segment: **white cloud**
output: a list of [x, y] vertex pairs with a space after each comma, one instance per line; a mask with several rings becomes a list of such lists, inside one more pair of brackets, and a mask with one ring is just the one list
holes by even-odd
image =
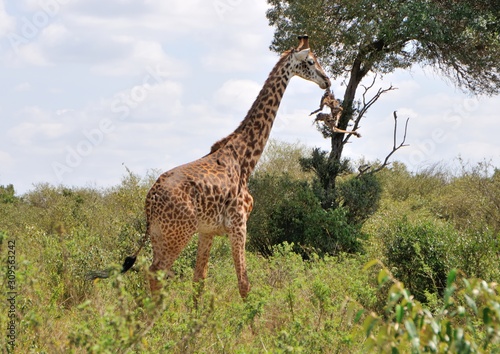
[[8, 14], [7, 13], [5, 9], [5, 5], [3, 1], [0, 1], [0, 37], [4, 36], [8, 33], [14, 31], [15, 27], [15, 19]]
[[27, 82], [24, 82], [19, 84], [14, 87], [14, 91], [19, 92], [29, 91], [31, 88], [31, 84]]
[[51, 112], [42, 109], [36, 106], [23, 108], [17, 115], [17, 118], [20, 122], [11, 127], [7, 132], [7, 136], [10, 142], [13, 146], [17, 146], [36, 149], [52, 140], [59, 138], [73, 128], [57, 121], [54, 117]]
[[233, 79], [225, 82], [214, 94], [214, 103], [222, 107], [223, 108], [246, 113], [251, 106], [258, 94], [262, 86], [262, 85], [250, 80], [241, 80]]
[[164, 52], [160, 43], [155, 41], [148, 41], [126, 36], [111, 37], [114, 46], [120, 46], [128, 52], [126, 55], [113, 58], [107, 61], [103, 61], [91, 67], [91, 72], [105, 76], [131, 76], [141, 74], [145, 69], [160, 66], [164, 75], [168, 74], [171, 77], [179, 77], [185, 75], [188, 71], [188, 67], [179, 60], [169, 56]]
[[172, 0], [168, 1], [152, 0], [144, 2], [116, 0], [109, 0], [104, 3], [98, 0], [88, 0], [74, 3], [70, 6], [71, 10], [68, 15], [76, 26], [92, 29], [105, 29], [109, 31], [119, 30], [123, 33], [135, 33], [140, 29], [145, 30], [151, 30], [171, 33], [172, 36], [185, 34], [195, 30], [206, 29], [218, 22], [215, 12], [210, 1], [196, 0]]
[[11, 167], [14, 160], [14, 159], [12, 156], [12, 155], [5, 151], [1, 151], [0, 149], [0, 165], [2, 165], [2, 167], [6, 169]]
[[203, 67], [215, 72], [249, 72], [253, 71], [258, 67], [268, 68], [269, 73], [277, 61], [278, 55], [269, 52], [267, 40], [270, 34], [268, 26], [264, 26], [263, 29], [255, 32], [249, 32], [243, 31], [239, 33], [229, 34], [224, 33], [217, 36], [218, 41], [213, 41], [209, 47], [206, 54], [202, 56], [201, 61]]
[[39, 66], [41, 67], [50, 66], [51, 64], [47, 59], [44, 53], [44, 48], [37, 43], [27, 43], [29, 44], [21, 45], [16, 48], [15, 52], [11, 52], [7, 55], [6, 59], [10, 66], [16, 67], [22, 64], [30, 66]]

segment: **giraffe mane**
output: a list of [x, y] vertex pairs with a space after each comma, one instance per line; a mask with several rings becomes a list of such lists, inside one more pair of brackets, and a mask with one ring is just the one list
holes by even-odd
[[[237, 136], [240, 131], [244, 128], [244, 124], [247, 118], [256, 107], [257, 103], [255, 100], [245, 117], [241, 122], [234, 132], [227, 136], [219, 140], [212, 145], [209, 154], [211, 154], [226, 146], [226, 145], [233, 137]], [[269, 76], [264, 85], [273, 77], [277, 70], [278, 70], [291, 54], [297, 50], [294, 48], [292, 48], [282, 53], [280, 59], [271, 72]]]
[[210, 153], [211, 154], [224, 147], [228, 141], [236, 134], [234, 132], [226, 137], [219, 140], [211, 146]]

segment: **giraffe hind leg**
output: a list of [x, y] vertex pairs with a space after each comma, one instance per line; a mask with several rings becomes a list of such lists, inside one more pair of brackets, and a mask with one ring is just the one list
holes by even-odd
[[210, 253], [211, 248], [213, 243], [214, 236], [200, 233], [198, 236], [198, 245], [196, 263], [193, 280], [196, 282], [202, 281], [206, 278], [208, 269], [208, 264]]
[[213, 243], [214, 235], [200, 233], [198, 236], [198, 245], [196, 263], [194, 271], [194, 275], [193, 279], [195, 291], [193, 298], [194, 304], [197, 309], [198, 306], [198, 301], [203, 291], [204, 287], [204, 281], [207, 275], [210, 252]]
[[149, 281], [152, 294], [158, 293], [162, 286], [160, 281], [156, 273], [162, 270], [166, 272], [168, 277], [172, 275], [172, 271], [171, 269], [174, 263], [193, 235], [195, 230], [191, 228], [182, 233], [164, 232], [159, 238], [151, 237], [153, 249], [153, 262], [149, 269]]

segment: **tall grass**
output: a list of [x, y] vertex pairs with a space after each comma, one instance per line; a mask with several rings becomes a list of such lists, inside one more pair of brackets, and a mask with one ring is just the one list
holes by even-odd
[[[146, 277], [151, 258], [150, 248], [142, 252], [135, 267], [127, 274], [112, 273], [109, 279], [91, 282], [84, 278], [88, 270], [110, 267], [119, 270], [121, 261], [134, 250], [144, 229], [143, 201], [153, 178], [128, 174], [118, 186], [109, 189], [71, 188], [42, 184], [20, 197], [8, 198], [0, 206], [1, 272], [8, 275], [8, 241], [15, 241], [15, 326], [15, 351], [19, 353], [117, 353], [126, 352], [149, 353], [169, 352], [176, 353], [285, 353], [289, 352], [362, 353], [369, 350], [384, 352], [388, 348], [396, 348], [402, 352], [420, 352], [426, 348], [414, 346], [416, 335], [426, 335], [426, 328], [406, 329], [404, 320], [450, 323], [450, 330], [462, 332], [475, 352], [499, 352], [499, 302], [497, 284], [499, 278], [498, 259], [498, 231], [492, 218], [478, 211], [467, 215], [473, 222], [467, 228], [446, 198], [467, 198], [462, 186], [471, 187], [464, 177], [443, 179], [435, 175], [417, 176], [393, 168], [381, 175], [383, 194], [379, 209], [365, 224], [367, 253], [323, 258], [311, 253], [308, 262], [293, 252], [293, 245], [286, 243], [275, 247], [268, 258], [248, 252], [248, 269], [252, 290], [245, 303], [239, 296], [234, 268], [227, 239], [218, 237], [212, 250], [208, 277], [196, 307], [193, 297], [196, 292], [191, 282], [196, 248], [196, 236], [175, 263], [175, 276], [166, 280], [159, 300], [150, 298]], [[420, 263], [393, 262], [388, 246], [397, 244], [398, 237], [407, 236], [413, 246], [419, 241], [419, 223], [423, 223], [428, 248], [440, 234], [432, 231], [439, 229], [445, 236], [439, 242], [447, 242], [439, 251], [453, 250], [454, 263], [446, 263], [441, 288], [418, 301], [411, 297], [408, 288], [395, 277], [396, 269], [415, 269], [416, 265], [432, 272], [434, 264], [422, 248]], [[497, 178], [480, 176], [488, 193], [474, 204], [477, 210], [494, 210]], [[9, 303], [5, 296], [0, 303], [0, 322], [5, 330], [9, 321]], [[380, 276], [382, 268], [365, 270], [362, 266], [375, 257], [391, 266]], [[424, 193], [412, 189], [435, 182], [440, 188], [430, 188]], [[456, 312], [452, 320], [439, 310], [446, 306]], [[459, 267], [457, 279], [450, 281], [446, 272]], [[10, 349], [7, 336], [1, 335], [0, 342], [1, 349]], [[488, 281], [471, 280], [467, 289], [466, 280], [473, 276], [481, 276]], [[6, 275], [1, 285], [6, 295], [9, 283]], [[408, 302], [395, 302], [390, 291], [398, 296], [398, 301], [408, 296]]]

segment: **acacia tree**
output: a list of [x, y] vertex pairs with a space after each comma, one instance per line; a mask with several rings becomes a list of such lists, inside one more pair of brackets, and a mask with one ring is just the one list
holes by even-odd
[[[360, 109], [355, 100], [361, 82], [368, 73], [381, 74], [390, 73], [398, 69], [408, 69], [413, 65], [432, 66], [462, 90], [477, 94], [495, 95], [500, 91], [500, 4], [499, 0], [343, 0], [268, 0], [270, 7], [266, 16], [276, 32], [270, 49], [280, 52], [291, 47], [297, 34], [308, 33], [313, 40], [315, 52], [334, 79], [345, 79], [346, 87], [342, 101], [343, 111], [338, 123], [338, 128], [345, 130], [350, 120], [360, 116], [366, 110]], [[349, 137], [341, 133], [330, 133], [331, 149], [328, 158], [327, 190], [335, 190], [335, 179], [340, 171], [343, 147]], [[319, 129], [324, 133], [327, 129], [323, 126]]]

